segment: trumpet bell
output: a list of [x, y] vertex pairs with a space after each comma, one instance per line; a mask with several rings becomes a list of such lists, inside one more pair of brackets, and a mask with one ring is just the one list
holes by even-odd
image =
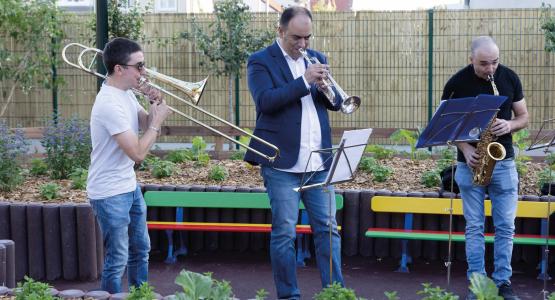
[[356, 96], [349, 96], [349, 97], [343, 100], [341, 106], [341, 111], [346, 114], [350, 114], [357, 110], [360, 106], [361, 101], [360, 97]]
[[201, 97], [208, 79], [208, 77], [198, 82], [188, 82], [177, 79], [157, 72], [150, 69], [145, 69], [149, 79], [153, 79], [162, 82], [171, 86], [177, 89], [183, 93], [187, 95], [193, 104], [197, 105]]

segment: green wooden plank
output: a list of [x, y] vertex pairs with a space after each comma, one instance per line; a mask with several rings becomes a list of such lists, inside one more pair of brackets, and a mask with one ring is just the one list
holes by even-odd
[[[393, 238], [397, 239], [418, 240], [448, 241], [449, 237], [448, 233], [433, 233], [411, 232], [402, 232], [380, 231], [367, 231], [365, 234], [366, 237], [381, 238]], [[537, 237], [523, 237], [515, 236], [513, 240], [513, 244], [530, 245], [545, 245], [545, 238]], [[465, 237], [461, 234], [452, 234], [452, 241], [457, 242], [465, 242]], [[485, 243], [494, 243], [494, 236], [485, 236]], [[555, 239], [549, 239], [548, 241], [549, 245], [555, 245]]]
[[[265, 209], [270, 209], [269, 199], [267, 193], [249, 193], [227, 192], [197, 192], [175, 191], [147, 191], [144, 196], [147, 206], [160, 207], [191, 207], [214, 208], [242, 208]], [[337, 209], [342, 209], [343, 205], [343, 197], [340, 195], [336, 195], [336, 203]], [[301, 201], [300, 209], [305, 209]]]

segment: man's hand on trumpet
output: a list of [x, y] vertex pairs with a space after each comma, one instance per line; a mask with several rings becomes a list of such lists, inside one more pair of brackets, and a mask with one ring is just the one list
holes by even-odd
[[306, 81], [310, 84], [315, 84], [322, 89], [327, 87], [327, 82], [329, 71], [329, 65], [316, 63], [314, 64], [309, 64], [304, 74]]

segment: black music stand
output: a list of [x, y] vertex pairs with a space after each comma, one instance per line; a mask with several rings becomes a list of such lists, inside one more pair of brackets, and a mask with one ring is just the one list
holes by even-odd
[[[440, 104], [429, 123], [420, 136], [416, 144], [416, 148], [421, 148], [444, 145], [451, 147], [454, 142], [471, 142], [479, 140], [480, 135], [486, 128], [489, 123], [496, 115], [500, 107], [507, 98], [506, 96], [498, 96], [481, 94], [475, 97], [442, 100]], [[447, 262], [444, 263], [447, 268], [447, 285], [450, 285], [452, 245], [453, 193], [451, 193], [450, 201], [449, 216], [448, 253]], [[451, 190], [453, 192], [454, 168], [452, 163], [451, 174]]]
[[[549, 241], [549, 233], [550, 211], [552, 192], [552, 168], [549, 166], [549, 179], [547, 191], [547, 199], [548, 203], [546, 215], [545, 231], [546, 239], [545, 245], [543, 246], [544, 250], [539, 278], [543, 280], [543, 288], [541, 292], [544, 300], [547, 299], [548, 292], [547, 289], [547, 280], [551, 279], [548, 273]], [[555, 131], [548, 129], [548, 125], [552, 125], [555, 123], [555, 119], [547, 119], [542, 122], [540, 129], [532, 141], [531, 145], [526, 150], [544, 149], [545, 154], [551, 153], [551, 148], [555, 143]]]
[[371, 128], [347, 131], [344, 132], [339, 146], [335, 147], [311, 151], [309, 158], [305, 167], [305, 174], [306, 174], [313, 154], [318, 155], [322, 153], [332, 153], [317, 169], [322, 169], [329, 160], [333, 158], [331, 166], [327, 176], [324, 182], [313, 184], [307, 184], [313, 177], [314, 173], [307, 177], [303, 176], [301, 180], [301, 186], [293, 190], [300, 192], [310, 189], [322, 187], [329, 196], [329, 213], [328, 217], [330, 254], [329, 258], [330, 274], [330, 283], [332, 283], [333, 274], [332, 259], [333, 250], [332, 243], [332, 218], [331, 201], [335, 201], [333, 194], [327, 187], [331, 185], [347, 182], [353, 180], [357, 169], [365, 149], [372, 130]]

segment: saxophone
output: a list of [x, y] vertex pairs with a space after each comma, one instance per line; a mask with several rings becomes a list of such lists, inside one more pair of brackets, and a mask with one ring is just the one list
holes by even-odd
[[[481, 133], [479, 142], [477, 143], [476, 152], [479, 156], [478, 163], [479, 166], [473, 169], [473, 183], [476, 185], [485, 186], [490, 183], [493, 170], [497, 161], [504, 159], [506, 155], [506, 151], [502, 144], [494, 141], [498, 138], [491, 132], [491, 128], [496, 118], [494, 115], [487, 125], [486, 130]], [[489, 74], [488, 79], [492, 86], [493, 92], [495, 96], [499, 96], [499, 93], [495, 84], [493, 76]]]

